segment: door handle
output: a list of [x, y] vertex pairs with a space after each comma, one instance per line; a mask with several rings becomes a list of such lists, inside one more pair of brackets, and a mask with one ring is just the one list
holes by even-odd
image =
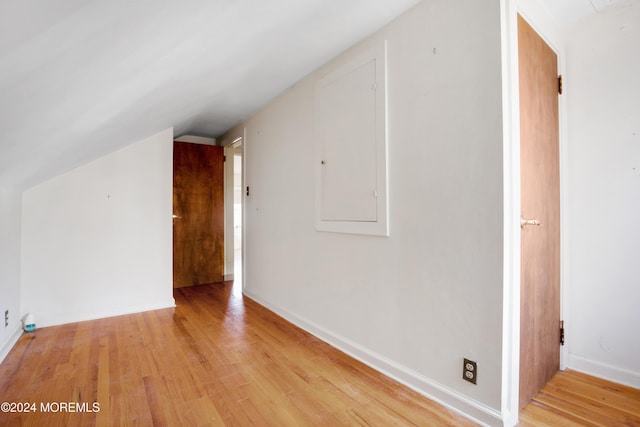
[[181, 216], [173, 214], [172, 217], [174, 219], [178, 219], [182, 218]]
[[520, 223], [521, 228], [523, 228], [526, 226], [540, 226], [541, 224], [541, 222], [539, 220], [535, 219], [527, 219], [521, 218]]

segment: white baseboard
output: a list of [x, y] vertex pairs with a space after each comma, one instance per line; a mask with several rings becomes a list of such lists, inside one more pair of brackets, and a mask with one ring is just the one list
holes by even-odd
[[224, 277], [224, 281], [233, 281], [234, 279], [234, 274], [225, 274]]
[[15, 345], [22, 334], [22, 330], [19, 324], [11, 335], [9, 339], [0, 350], [0, 363], [2, 363], [11, 350]]
[[81, 312], [42, 314], [34, 313], [36, 328], [60, 325], [65, 324], [111, 317], [137, 313], [167, 308], [171, 308], [176, 306], [174, 297], [166, 301], [147, 304], [143, 304], [121, 307], [114, 307], [109, 309], [105, 309], [98, 312]]
[[569, 368], [581, 372], [621, 384], [640, 389], [640, 372], [636, 372], [617, 367], [571, 354], [569, 356]]
[[467, 397], [412, 370], [370, 350], [346, 338], [329, 331], [318, 325], [275, 305], [255, 294], [245, 289], [244, 295], [269, 309], [292, 323], [354, 358], [434, 401], [480, 424], [490, 426], [507, 426], [500, 412], [481, 403]]

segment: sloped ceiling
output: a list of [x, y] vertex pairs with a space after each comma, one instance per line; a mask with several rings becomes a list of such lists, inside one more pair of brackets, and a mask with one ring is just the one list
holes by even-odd
[[572, 24], [587, 16], [601, 11], [620, 0], [539, 0], [556, 20], [560, 26], [564, 26]]
[[174, 125], [176, 136], [185, 133], [216, 137], [241, 121], [300, 79], [418, 2], [412, 0], [1, 0], [0, 8], [0, 186], [25, 188]]
[[[25, 188], [174, 125], [176, 136], [186, 133], [215, 138], [244, 119], [300, 79], [418, 2], [409, 0], [0, 0], [0, 187]], [[595, 11], [593, 3], [606, 5], [617, 0], [541, 0], [561, 21], [568, 22]]]

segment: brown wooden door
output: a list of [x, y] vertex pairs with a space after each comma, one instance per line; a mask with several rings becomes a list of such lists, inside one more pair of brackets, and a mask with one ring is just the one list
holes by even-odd
[[173, 197], [173, 278], [174, 288], [202, 284], [214, 283], [223, 281], [224, 255], [223, 251], [224, 240], [223, 164], [224, 160], [223, 147], [181, 142], [175, 141], [174, 146]]
[[523, 218], [538, 220], [541, 225], [527, 225], [521, 228], [521, 335], [520, 361], [520, 407], [524, 406], [551, 378], [559, 370], [560, 350], [560, 238], [559, 151], [558, 89], [557, 56], [535, 31], [519, 15], [518, 20], [520, 99], [521, 153], [521, 210]]

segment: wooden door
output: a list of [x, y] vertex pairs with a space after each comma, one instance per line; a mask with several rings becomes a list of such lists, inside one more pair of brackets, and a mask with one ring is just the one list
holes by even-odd
[[518, 16], [518, 26], [521, 147], [521, 211], [524, 219], [538, 220], [540, 225], [524, 225], [521, 229], [521, 335], [520, 361], [520, 407], [524, 406], [551, 378], [559, 370], [560, 350], [560, 222], [558, 89], [557, 56], [528, 23]]
[[224, 255], [223, 251], [224, 240], [223, 164], [224, 160], [223, 147], [181, 142], [175, 141], [174, 146], [173, 199], [173, 278], [174, 288], [202, 284], [214, 283], [223, 281]]

